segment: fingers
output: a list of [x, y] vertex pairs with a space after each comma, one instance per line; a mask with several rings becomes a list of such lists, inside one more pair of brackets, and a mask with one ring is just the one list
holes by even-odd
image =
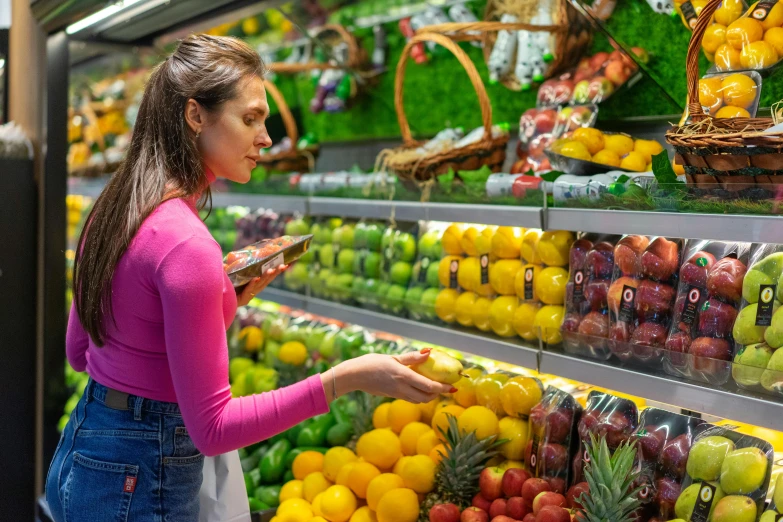
[[403, 389], [401, 394], [403, 399], [414, 404], [428, 403], [437, 398], [440, 395], [433, 393], [427, 393], [420, 390], [411, 386], [409, 386]]
[[429, 356], [430, 349], [426, 349], [416, 352], [411, 352], [399, 355], [393, 356], [397, 361], [406, 366], [420, 364], [426, 360]]
[[407, 368], [403, 369], [405, 380], [413, 387], [425, 393], [434, 394], [450, 393], [452, 390], [452, 385], [437, 382], [423, 376]]

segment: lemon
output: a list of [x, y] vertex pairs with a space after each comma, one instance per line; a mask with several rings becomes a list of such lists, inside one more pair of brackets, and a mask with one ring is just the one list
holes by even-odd
[[479, 235], [479, 231], [474, 227], [468, 227], [464, 232], [460, 242], [461, 247], [465, 254], [469, 256], [479, 256], [475, 246], [475, 242]]
[[397, 474], [385, 473], [373, 478], [368, 485], [366, 498], [369, 509], [375, 511], [380, 500], [385, 493], [392, 490], [404, 487], [404, 481], [402, 477]]
[[517, 297], [524, 301], [539, 301], [537, 290], [536, 281], [542, 269], [540, 265], [525, 264], [516, 274], [514, 280], [514, 291]]
[[425, 433], [431, 430], [430, 426], [422, 422], [411, 422], [403, 428], [400, 434], [400, 440], [403, 454], [407, 456], [411, 456], [416, 454], [416, 448], [419, 437]]
[[714, 62], [718, 71], [724, 72], [725, 71], [738, 70], [741, 66], [741, 58], [740, 51], [736, 49], [731, 45], [727, 43], [719, 47], [714, 56]]
[[478, 296], [473, 292], [464, 292], [456, 299], [455, 306], [455, 313], [456, 321], [461, 325], [465, 327], [469, 327], [473, 326], [473, 309]]
[[571, 141], [562, 145], [559, 150], [559, 153], [564, 156], [576, 159], [591, 161], [591, 155], [588, 148], [582, 143], [578, 141]]
[[719, 119], [734, 118], [749, 118], [750, 114], [747, 110], [739, 107], [725, 106], [719, 109], [715, 115], [715, 118]]
[[502, 337], [511, 337], [515, 335], [513, 327], [513, 317], [519, 302], [518, 298], [515, 296], [501, 296], [495, 299], [492, 304], [490, 310], [490, 325], [495, 334]]
[[529, 429], [528, 422], [518, 418], [510, 417], [505, 417], [499, 420], [499, 439], [508, 441], [499, 446], [500, 453], [506, 458], [510, 460], [519, 460], [523, 458], [529, 435]]
[[701, 105], [708, 108], [710, 114], [714, 114], [723, 104], [722, 86], [720, 78], [705, 78], [699, 80], [699, 101]]
[[[456, 405], [449, 405], [437, 411], [433, 418], [432, 427], [438, 439], [445, 440], [445, 436], [443, 433], [448, 431], [449, 422], [448, 421], [449, 416], [453, 416], [459, 419], [459, 418], [465, 410], [463, 407]], [[417, 453], [419, 453], [418, 448], [417, 444]]]
[[382, 470], [388, 470], [392, 468], [397, 461], [402, 455], [401, 444], [399, 438], [391, 430], [377, 429], [362, 435], [359, 439], [356, 447], [357, 455]]
[[433, 416], [440, 399], [435, 399], [427, 403], [423, 403], [418, 405], [419, 408], [422, 413], [420, 421], [421, 422], [429, 426], [431, 422]]
[[339, 471], [335, 480], [335, 484], [348, 487], [348, 479], [350, 475], [352, 469], [358, 462], [351, 462], [344, 465]]
[[729, 25], [741, 16], [744, 10], [744, 6], [741, 0], [723, 0], [720, 7], [715, 11], [714, 16], [715, 22], [724, 26], [728, 26]]
[[388, 413], [391, 405], [389, 402], [380, 404], [373, 413], [373, 427], [376, 429], [381, 429], [389, 427]]
[[324, 494], [320, 493], [313, 499], [312, 506], [313, 514], [317, 517], [322, 517], [322, 514], [320, 506], [321, 500], [323, 495]]
[[430, 452], [428, 456], [438, 465], [442, 459], [447, 455], [447, 450], [444, 444], [439, 444], [433, 448]]
[[260, 29], [260, 24], [257, 18], [253, 17], [248, 17], [242, 21], [241, 26], [242, 30], [245, 35], [250, 36], [254, 35], [258, 33]]
[[358, 498], [362, 499], [366, 498], [368, 483], [381, 474], [377, 467], [367, 462], [356, 462], [350, 472], [348, 478], [348, 486]]
[[437, 317], [447, 323], [453, 323], [456, 319], [456, 301], [459, 295], [459, 294], [456, 290], [447, 288], [439, 292], [436, 298], [435, 305], [435, 310]]
[[583, 144], [587, 149], [590, 155], [595, 154], [604, 148], [605, 142], [603, 133], [597, 129], [589, 127], [580, 127], [573, 132], [573, 139]]
[[441, 242], [444, 253], [453, 256], [458, 256], [464, 254], [461, 244], [461, 240], [463, 233], [462, 229], [457, 224], [451, 224], [444, 232], [441, 238]]
[[479, 259], [475, 257], [468, 257], [461, 260], [459, 265], [457, 277], [458, 284], [463, 290], [470, 291], [475, 291], [481, 283], [481, 267]]
[[415, 491], [405, 488], [399, 488], [387, 492], [379, 501], [376, 513], [379, 522], [416, 522], [419, 516], [420, 510], [419, 500]]
[[522, 237], [526, 229], [515, 227], [502, 226], [497, 228], [491, 240], [491, 253], [497, 257], [503, 259], [514, 259], [519, 257]]
[[314, 515], [311, 507], [309, 506], [304, 506], [292, 507], [282, 512], [279, 509], [277, 516], [279, 522], [310, 522]]
[[644, 172], [646, 169], [647, 162], [644, 155], [635, 151], [629, 153], [622, 159], [620, 167], [631, 171], [638, 172]]
[[340, 485], [330, 486], [322, 495], [321, 502], [321, 508], [322, 516], [330, 522], [347, 522], [356, 510], [357, 506], [357, 502], [353, 493], [349, 488]]
[[615, 167], [619, 167], [621, 162], [620, 156], [615, 152], [611, 150], [605, 149], [595, 154], [592, 158], [593, 162], [609, 166]]
[[605, 136], [605, 149], [614, 152], [620, 157], [625, 155], [634, 150], [634, 142], [632, 138], [626, 135], [620, 134], [611, 134]]
[[654, 140], [644, 140], [640, 139], [635, 141], [634, 146], [634, 151], [643, 155], [646, 163], [650, 163], [652, 157], [660, 153], [664, 150], [661, 144]]
[[424, 494], [428, 493], [434, 489], [434, 484], [437, 467], [436, 463], [429, 456], [421, 455], [417, 455], [411, 457], [402, 470], [402, 477], [406, 487], [411, 489], [418, 493]]
[[303, 482], [303, 493], [304, 497], [307, 501], [312, 503], [316, 496], [328, 489], [333, 483], [327, 479], [323, 473], [319, 472], [315, 472], [308, 475]]
[[377, 522], [377, 518], [374, 512], [367, 506], [364, 506], [357, 509], [351, 517], [349, 522]]
[[508, 375], [501, 373], [484, 375], [478, 379], [475, 384], [476, 396], [478, 405], [486, 407], [493, 411], [497, 416], [505, 415], [499, 396], [503, 384], [509, 379]]
[[702, 47], [704, 51], [709, 53], [714, 54], [720, 46], [726, 43], [726, 33], [727, 29], [724, 25], [715, 23], [711, 25], [706, 29], [702, 39]]
[[449, 255], [451, 256], [445, 256], [440, 260], [438, 268], [438, 277], [440, 285], [446, 288], [450, 288], [452, 270], [456, 268], [457, 276], [459, 272], [459, 265], [462, 260], [462, 257]]
[[536, 315], [534, 326], [540, 329], [542, 340], [546, 343], [552, 345], [558, 344], [563, 340], [560, 332], [560, 328], [563, 322], [564, 314], [564, 307], [556, 305], [548, 305], [542, 307]]
[[535, 285], [536, 293], [542, 303], [551, 305], [562, 304], [565, 299], [566, 285], [568, 281], [568, 271], [561, 267], [547, 267], [542, 270], [535, 279]]
[[295, 366], [301, 366], [307, 360], [307, 349], [303, 343], [296, 341], [291, 341], [283, 344], [280, 348], [278, 355], [278, 357], [281, 362]]
[[521, 258], [528, 263], [537, 264], [541, 262], [537, 252], [537, 248], [538, 242], [543, 233], [543, 231], [539, 229], [528, 229], [523, 236], [520, 250]]
[[721, 90], [726, 105], [747, 109], [751, 107], [756, 98], [757, 86], [754, 80], [742, 73], [736, 73], [726, 76], [721, 82]]
[[465, 434], [475, 432], [478, 440], [497, 435], [498, 431], [498, 417], [493, 411], [483, 406], [472, 406], [465, 410], [458, 420], [458, 425], [461, 432]]
[[403, 400], [396, 400], [391, 403], [387, 414], [389, 426], [395, 433], [400, 434], [406, 425], [420, 420], [421, 416], [421, 412], [417, 405]]
[[313, 451], [306, 451], [299, 454], [293, 461], [292, 469], [295, 479], [302, 480], [311, 473], [323, 471], [324, 459], [324, 455], [319, 452]]
[[474, 327], [482, 331], [489, 331], [491, 327], [489, 321], [489, 311], [492, 301], [492, 300], [485, 297], [479, 297], [475, 302], [472, 311], [472, 320]]
[[303, 493], [303, 480], [292, 480], [288, 482], [281, 488], [279, 496], [279, 500], [281, 503], [289, 499], [296, 498], [304, 498]]
[[507, 415], [513, 417], [526, 417], [530, 414], [531, 408], [540, 402], [542, 395], [541, 385], [533, 378], [522, 376], [509, 378], [503, 385], [500, 392], [500, 399], [504, 410]]
[[277, 509], [276, 513], [278, 516], [289, 510], [293, 510], [307, 508], [311, 509], [311, 504], [305, 500], [300, 498], [293, 498], [280, 503]]
[[416, 446], [416, 454], [423, 455], [428, 455], [432, 449], [436, 446], [440, 444], [440, 440], [437, 435], [436, 431], [434, 429], [430, 429], [430, 430], [424, 433], [418, 438]]
[[726, 42], [737, 50], [742, 50], [744, 46], [762, 39], [764, 31], [762, 24], [756, 20], [748, 17], [744, 17], [736, 20], [727, 27], [726, 36]]
[[513, 321], [513, 326], [518, 335], [523, 339], [527, 341], [532, 341], [538, 338], [537, 329], [534, 325], [536, 315], [540, 307], [540, 305], [532, 303], [523, 303], [515, 310]]
[[491, 245], [492, 239], [496, 231], [497, 227], [489, 226], [484, 228], [481, 232], [476, 238], [474, 242], [475, 249], [478, 256], [491, 253]]
[[356, 461], [357, 457], [350, 449], [343, 447], [335, 447], [328, 450], [324, 456], [323, 467], [323, 472], [326, 478], [334, 482], [343, 466]]
[[490, 265], [489, 278], [490, 283], [495, 292], [501, 295], [515, 295], [514, 287], [515, 277], [522, 267], [522, 262], [518, 259], [501, 259]]
[[[395, 465], [392, 471], [393, 474], [397, 475], [401, 475], [402, 471], [403, 468], [410, 458], [410, 456], [402, 456]], [[433, 435], [434, 437], [434, 433], [433, 431]]]
[[314, 509], [313, 513], [317, 516], [315, 516], [309, 521], [311, 522], [328, 522], [326, 519], [321, 516], [316, 514]]
[[769, 29], [765, 32], [763, 40], [773, 48], [779, 56], [783, 56], [783, 27], [776, 27]]
[[569, 262], [569, 255], [571, 246], [575, 240], [573, 233], [569, 231], [559, 230], [547, 231], [543, 233], [538, 243], [538, 253], [544, 265], [553, 266], [567, 267]]
[[457, 404], [465, 408], [469, 408], [477, 403], [476, 402], [474, 380], [480, 376], [483, 372], [478, 368], [469, 368], [462, 371], [463, 376], [454, 386], [457, 390], [452, 396]]
[[264, 339], [263, 333], [259, 327], [253, 326], [246, 326], [238, 333], [238, 339], [244, 343], [244, 350], [250, 352], [258, 352], [263, 347]]

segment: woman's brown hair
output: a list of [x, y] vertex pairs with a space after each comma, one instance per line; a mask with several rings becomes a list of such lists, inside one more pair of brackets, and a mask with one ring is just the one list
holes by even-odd
[[238, 39], [194, 34], [182, 41], [175, 52], [152, 72], [142, 98], [126, 158], [110, 180], [92, 208], [80, 237], [74, 267], [74, 296], [80, 322], [97, 346], [103, 346], [106, 335], [106, 316], [114, 320], [111, 299], [111, 285], [116, 266], [143, 222], [162, 202], [174, 198], [200, 198], [199, 209], [203, 208], [211, 198], [204, 167], [197, 146], [197, 137], [184, 120], [187, 100], [193, 99], [210, 112], [217, 112], [225, 102], [237, 96], [241, 82], [252, 75], [263, 77], [265, 71], [263, 62], [252, 48]]

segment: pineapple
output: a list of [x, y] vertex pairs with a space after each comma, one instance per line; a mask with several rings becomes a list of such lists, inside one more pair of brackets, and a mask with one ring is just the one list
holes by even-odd
[[356, 444], [359, 438], [365, 433], [374, 429], [372, 420], [375, 409], [389, 398], [374, 396], [365, 392], [358, 391], [353, 394], [357, 404], [357, 410], [355, 415], [352, 420], [354, 434], [351, 439], [345, 446], [354, 451], [356, 450]]
[[448, 431], [441, 430], [446, 438], [446, 454], [439, 464], [436, 473], [434, 491], [427, 495], [421, 506], [419, 522], [429, 521], [429, 511], [434, 505], [444, 503], [452, 503], [458, 506], [461, 510], [471, 505], [472, 499], [479, 490], [478, 483], [480, 474], [488, 461], [498, 454], [497, 448], [505, 441], [500, 441], [494, 436], [478, 440], [475, 431], [465, 435], [459, 431], [457, 420], [453, 415], [447, 415], [448, 421]]
[[642, 487], [632, 488], [639, 472], [634, 465], [637, 449], [635, 444], [622, 443], [612, 456], [604, 438], [599, 439], [591, 434], [591, 441], [587, 448], [588, 455], [590, 459], [584, 471], [585, 480], [589, 485], [589, 493], [581, 496], [579, 500], [584, 508], [582, 516], [577, 519], [586, 522], [630, 522], [636, 519], [634, 513], [640, 506], [638, 494]]

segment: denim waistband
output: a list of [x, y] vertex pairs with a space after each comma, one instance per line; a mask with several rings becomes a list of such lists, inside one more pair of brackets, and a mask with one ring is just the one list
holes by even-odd
[[[127, 396], [127, 404], [128, 410], [132, 411], [137, 410], [155, 413], [174, 415], [181, 415], [179, 406], [175, 403], [166, 402], [149, 399], [118, 391], [116, 392]], [[111, 389], [90, 378], [87, 389], [88, 396], [100, 402], [105, 404], [107, 392]]]

